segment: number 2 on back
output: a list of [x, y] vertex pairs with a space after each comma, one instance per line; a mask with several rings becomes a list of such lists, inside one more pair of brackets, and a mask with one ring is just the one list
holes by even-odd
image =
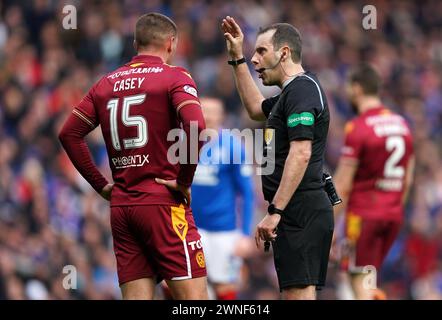
[[387, 178], [402, 178], [405, 172], [403, 167], [398, 165], [405, 153], [405, 142], [402, 136], [391, 136], [386, 139], [386, 150], [391, 152], [391, 153], [385, 164], [384, 169], [384, 176]]

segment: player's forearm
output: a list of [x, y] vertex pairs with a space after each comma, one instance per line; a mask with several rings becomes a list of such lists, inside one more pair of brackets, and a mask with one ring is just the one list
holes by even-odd
[[99, 194], [108, 183], [106, 179], [98, 170], [93, 161], [87, 145], [83, 137], [92, 130], [87, 124], [76, 116], [72, 114], [68, 119], [62, 129], [59, 135], [59, 139], [72, 163], [75, 167], [91, 186], [92, 186]]
[[341, 203], [333, 207], [335, 219], [336, 220], [338, 219], [342, 212], [344, 212], [348, 202], [351, 186], [345, 181], [343, 176], [342, 175], [342, 171], [338, 168], [333, 178], [334, 180], [336, 190], [342, 201]]
[[277, 209], [284, 210], [301, 182], [307, 168], [310, 158], [311, 154], [311, 150], [306, 149], [301, 152], [297, 152], [291, 148], [288, 156], [286, 160], [280, 184], [272, 202]]
[[355, 176], [358, 169], [358, 164], [357, 160], [350, 158], [346, 158], [344, 157], [339, 160], [338, 165], [333, 178], [334, 180], [336, 190], [340, 197], [343, 203], [333, 207], [335, 218], [336, 221], [341, 214], [345, 211], [351, 192], [353, 185], [353, 180]]
[[411, 184], [406, 184], [403, 195], [402, 194], [402, 198], [401, 200], [402, 206], [405, 206], [407, 203], [410, 192], [411, 186]]
[[[351, 192], [341, 192], [337, 191], [342, 201], [340, 204], [333, 206], [333, 210], [335, 219], [336, 222], [338, 220], [342, 213], [344, 213], [347, 207], [348, 200], [349, 198], [349, 193]], [[338, 190], [337, 187], [336, 190]]]
[[265, 120], [265, 117], [262, 111], [261, 106], [264, 98], [253, 79], [246, 63], [244, 63], [237, 66], [233, 67], [234, 77], [236, 86], [243, 105], [244, 105], [248, 113], [250, 118], [254, 120], [261, 121]]
[[402, 205], [405, 205], [408, 199], [408, 198], [413, 180], [415, 165], [415, 160], [413, 156], [409, 161], [409, 163], [407, 167], [405, 179], [405, 184], [404, 191], [402, 199]]
[[[197, 165], [200, 151], [204, 143], [198, 139], [198, 141], [190, 141], [190, 139], [194, 137], [190, 135], [191, 127], [194, 126], [198, 133], [197, 138], [199, 137], [201, 132], [205, 129], [205, 122], [199, 105], [191, 104], [184, 107], [180, 111], [180, 116], [187, 139], [187, 156], [186, 163], [180, 163], [180, 170], [177, 179], [177, 183], [186, 187], [190, 186], [193, 180], [194, 175]], [[193, 146], [197, 146], [196, 151]]]

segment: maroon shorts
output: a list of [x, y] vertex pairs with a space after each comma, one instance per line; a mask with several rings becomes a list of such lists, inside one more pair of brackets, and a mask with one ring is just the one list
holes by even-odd
[[388, 220], [370, 219], [365, 219], [353, 214], [349, 214], [346, 218], [346, 236], [347, 244], [344, 256], [347, 260], [344, 268], [351, 272], [359, 273], [362, 272], [364, 267], [371, 265], [380, 270], [383, 262], [398, 234], [401, 227], [401, 222]]
[[195, 225], [191, 209], [182, 205], [178, 206], [162, 205], [141, 205], [131, 206], [111, 207], [111, 225], [113, 238], [114, 250], [116, 256], [118, 276], [120, 285], [126, 282], [148, 277], [158, 277], [169, 280], [182, 280], [206, 276], [204, 255], [199, 234]]

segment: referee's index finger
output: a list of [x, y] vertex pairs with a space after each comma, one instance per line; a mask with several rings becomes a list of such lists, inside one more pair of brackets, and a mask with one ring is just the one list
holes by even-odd
[[225, 32], [233, 33], [232, 32], [234, 31], [234, 27], [233, 27], [232, 23], [229, 23], [231, 22], [227, 20], [227, 16], [224, 20], [223, 18], [222, 26]]
[[235, 21], [233, 17], [227, 16], [226, 19], [232, 27], [233, 28], [235, 32], [240, 33], [241, 33], [241, 30], [239, 26]]

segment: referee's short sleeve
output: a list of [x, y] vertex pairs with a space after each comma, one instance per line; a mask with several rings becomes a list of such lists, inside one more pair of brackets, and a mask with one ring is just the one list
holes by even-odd
[[267, 119], [274, 105], [278, 100], [280, 97], [281, 96], [277, 95], [264, 100], [263, 101], [261, 107], [264, 114]]
[[285, 95], [284, 110], [288, 133], [289, 141], [300, 140], [314, 140], [314, 128], [318, 118], [324, 107], [323, 103], [322, 94], [317, 83], [309, 79], [303, 80], [287, 89], [291, 90]]

